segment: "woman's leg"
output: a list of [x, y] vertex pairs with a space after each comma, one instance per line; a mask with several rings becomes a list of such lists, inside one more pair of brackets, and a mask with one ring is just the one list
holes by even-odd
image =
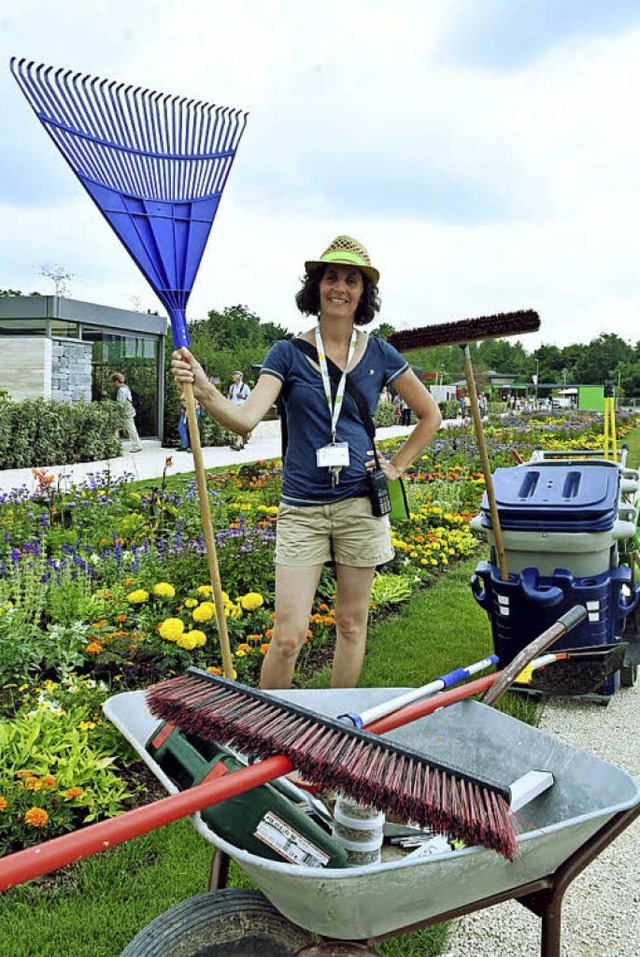
[[370, 597], [375, 571], [373, 567], [360, 568], [336, 563], [337, 590], [336, 609], [336, 645], [332, 669], [331, 687], [356, 687], [359, 678], [365, 651]]
[[275, 619], [272, 639], [261, 670], [260, 687], [268, 689], [283, 689], [290, 688], [297, 657], [306, 637], [309, 626], [309, 617], [323, 565], [296, 567], [276, 564]]

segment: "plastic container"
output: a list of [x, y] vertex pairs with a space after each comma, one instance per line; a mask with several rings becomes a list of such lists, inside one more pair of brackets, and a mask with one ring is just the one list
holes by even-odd
[[[200, 812], [203, 821], [224, 838], [252, 853], [273, 860], [314, 867], [341, 867], [347, 864], [347, 850], [293, 801], [271, 784], [266, 784], [207, 808]], [[223, 746], [183, 732], [171, 724], [163, 722], [156, 728], [146, 744], [146, 749], [170, 780], [182, 790], [247, 766], [244, 762]]]
[[[557, 531], [550, 524], [540, 530], [513, 530], [502, 526], [502, 536], [508, 572], [519, 573], [530, 567], [536, 568], [541, 575], [552, 576], [556, 569], [569, 568], [576, 577], [599, 575], [608, 571], [615, 563], [615, 548], [620, 543], [632, 540], [637, 530], [636, 521], [617, 519], [609, 530], [597, 532]], [[491, 547], [496, 546], [493, 529], [484, 525], [482, 515], [478, 514], [470, 522], [471, 530], [483, 536]]]
[[344, 796], [338, 796], [334, 810], [333, 837], [346, 850], [348, 866], [358, 866], [380, 862], [385, 818], [385, 814], [370, 806], [357, 803]]
[[[620, 472], [614, 465], [550, 464], [528, 463], [517, 467], [496, 469], [493, 478], [495, 496], [502, 529], [517, 531], [597, 532], [611, 530], [617, 518], [620, 490]], [[488, 498], [485, 492], [480, 509], [483, 527], [490, 528], [491, 522]]]
[[[544, 576], [535, 568], [528, 568], [517, 574], [510, 574], [507, 581], [501, 580], [499, 568], [487, 562], [480, 562], [471, 581], [472, 592], [476, 601], [488, 614], [491, 624], [494, 648], [503, 668], [531, 641], [549, 627], [564, 613], [577, 604], [584, 605], [588, 612], [587, 618], [558, 641], [548, 650], [557, 650], [614, 643], [620, 639], [624, 629], [624, 619], [636, 609], [640, 586], [632, 586], [632, 571], [627, 565], [590, 577], [576, 577], [567, 569], [557, 569], [552, 576]], [[600, 695], [611, 696], [620, 685], [617, 672], [605, 682], [598, 691]]]

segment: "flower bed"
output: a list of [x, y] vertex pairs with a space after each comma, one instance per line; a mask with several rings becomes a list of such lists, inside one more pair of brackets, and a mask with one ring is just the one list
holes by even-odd
[[[170, 458], [158, 483], [137, 484], [96, 473], [82, 486], [66, 490], [40, 470], [35, 470], [36, 492], [19, 490], [0, 498], [0, 745], [4, 758], [0, 776], [0, 853], [43, 840], [92, 820], [118, 813], [133, 799], [125, 769], [134, 758], [112, 727], [101, 718], [100, 703], [118, 689], [141, 687], [195, 665], [219, 673], [221, 663], [207, 561], [194, 480], [170, 477]], [[236, 675], [242, 682], [255, 683], [273, 632], [273, 551], [281, 466], [269, 461], [209, 473], [208, 486], [224, 595], [224, 606]], [[371, 615], [382, 615], [443, 572], [454, 560], [471, 554], [479, 546], [469, 530], [469, 519], [476, 513], [484, 485], [473, 432], [466, 426], [440, 434], [407, 476], [411, 518], [392, 529], [396, 556], [374, 580]], [[601, 446], [602, 418], [588, 415], [554, 418], [533, 414], [487, 422], [486, 431], [492, 467], [514, 464], [514, 448], [525, 460], [536, 446], [587, 449]], [[303, 670], [321, 658], [333, 637], [335, 581], [329, 566], [323, 572], [299, 666]], [[637, 420], [621, 418], [618, 425], [621, 436]]]

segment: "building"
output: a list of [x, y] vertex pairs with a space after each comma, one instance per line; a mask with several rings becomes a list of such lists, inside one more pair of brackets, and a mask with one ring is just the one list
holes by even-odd
[[118, 309], [56, 296], [26, 296], [0, 296], [0, 347], [3, 358], [0, 368], [0, 389], [7, 389], [11, 398], [16, 401], [37, 397], [61, 402], [94, 401], [116, 397], [110, 378], [115, 370], [123, 373], [131, 389], [136, 407], [138, 432], [145, 437], [160, 437], [163, 431], [164, 383], [164, 340], [169, 323], [165, 317]]

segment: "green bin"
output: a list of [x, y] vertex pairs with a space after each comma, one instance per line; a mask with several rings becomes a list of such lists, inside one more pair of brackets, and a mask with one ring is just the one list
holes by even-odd
[[[206, 808], [200, 812], [202, 819], [217, 834], [228, 842], [253, 854], [273, 860], [303, 865], [307, 867], [341, 867], [347, 864], [347, 852], [329, 833], [290, 798], [271, 784], [265, 784]], [[161, 722], [147, 742], [145, 748], [175, 785], [183, 790], [248, 766], [224, 746], [184, 732], [168, 722]]]

